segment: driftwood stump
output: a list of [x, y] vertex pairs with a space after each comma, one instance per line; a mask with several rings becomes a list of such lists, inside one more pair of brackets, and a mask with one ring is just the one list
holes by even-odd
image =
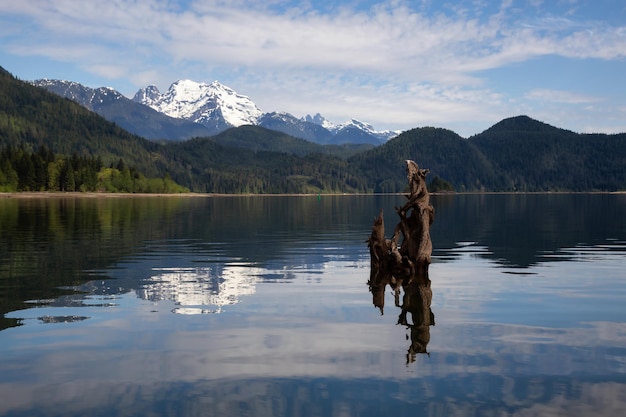
[[[402, 309], [397, 322], [410, 328], [411, 343], [406, 361], [413, 362], [416, 353], [427, 353], [426, 347], [430, 338], [429, 326], [434, 325], [434, 316], [430, 308], [432, 297], [428, 268], [431, 262], [432, 246], [430, 235], [430, 227], [434, 219], [434, 211], [425, 182], [429, 169], [420, 169], [414, 161], [406, 160], [406, 168], [410, 191], [407, 202], [401, 207], [395, 207], [400, 220], [395, 228], [393, 236], [387, 240], [385, 236], [383, 210], [380, 211], [374, 222], [371, 235], [367, 241], [370, 252], [371, 262], [370, 280], [368, 284], [373, 297], [373, 303], [383, 314], [384, 310], [385, 289], [388, 284], [392, 288], [395, 298], [395, 306]], [[405, 292], [400, 303], [400, 290]], [[411, 323], [407, 318], [407, 313], [411, 313]]]

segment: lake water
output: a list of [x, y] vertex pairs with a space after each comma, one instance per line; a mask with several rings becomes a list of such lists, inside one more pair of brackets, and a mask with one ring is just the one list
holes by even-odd
[[404, 202], [404, 196], [223, 197], [0, 199], [0, 416], [282, 416], [617, 416], [626, 406], [626, 195], [587, 194], [502, 195], [433, 195], [436, 214], [431, 233], [434, 249], [430, 270], [434, 326], [397, 325], [403, 299], [387, 288], [383, 312], [375, 307], [368, 286], [370, 260], [365, 241], [380, 207], [384, 209], [388, 237], [398, 219], [393, 207]]

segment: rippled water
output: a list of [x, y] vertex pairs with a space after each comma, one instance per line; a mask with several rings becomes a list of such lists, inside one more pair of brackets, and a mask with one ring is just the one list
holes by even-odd
[[365, 242], [374, 217], [383, 207], [389, 232], [397, 221], [393, 207], [402, 202], [403, 196], [268, 197], [0, 200], [0, 416], [97, 416], [152, 415], [281, 416], [424, 415], [435, 416], [512, 415], [615, 416], [626, 408], [626, 246], [626, 195], [558, 195], [461, 195], [432, 197], [437, 215], [431, 231], [434, 249], [430, 272], [434, 326], [398, 325], [405, 294], [386, 289], [383, 312], [374, 306], [368, 287], [369, 256]]

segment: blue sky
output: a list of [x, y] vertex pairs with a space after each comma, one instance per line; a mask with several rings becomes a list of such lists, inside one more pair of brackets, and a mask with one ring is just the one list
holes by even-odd
[[130, 97], [140, 88], [153, 83], [163, 92], [178, 78], [207, 83], [216, 80], [251, 98], [264, 112], [285, 111], [298, 117], [319, 112], [335, 124], [354, 118], [371, 123], [375, 128], [400, 130], [424, 126], [446, 127], [466, 137], [479, 133], [506, 117], [525, 114], [550, 124], [579, 132], [626, 132], [626, 3], [621, 0], [559, 0], [383, 1], [191, 0], [22, 0], [0, 2], [0, 65], [22, 80], [49, 78], [71, 80], [92, 87], [109, 86]]

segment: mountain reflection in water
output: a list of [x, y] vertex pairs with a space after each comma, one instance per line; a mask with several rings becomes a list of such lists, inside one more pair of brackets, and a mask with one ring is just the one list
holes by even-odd
[[178, 306], [171, 311], [180, 314], [196, 314], [221, 313], [224, 306], [237, 304], [241, 297], [254, 294], [258, 277], [263, 273], [262, 269], [244, 265], [225, 266], [221, 271], [217, 272], [215, 267], [177, 268], [154, 268], [156, 274], [144, 280], [140, 288], [136, 290], [137, 295], [143, 299], [157, 302], [165, 300], [173, 301]]

